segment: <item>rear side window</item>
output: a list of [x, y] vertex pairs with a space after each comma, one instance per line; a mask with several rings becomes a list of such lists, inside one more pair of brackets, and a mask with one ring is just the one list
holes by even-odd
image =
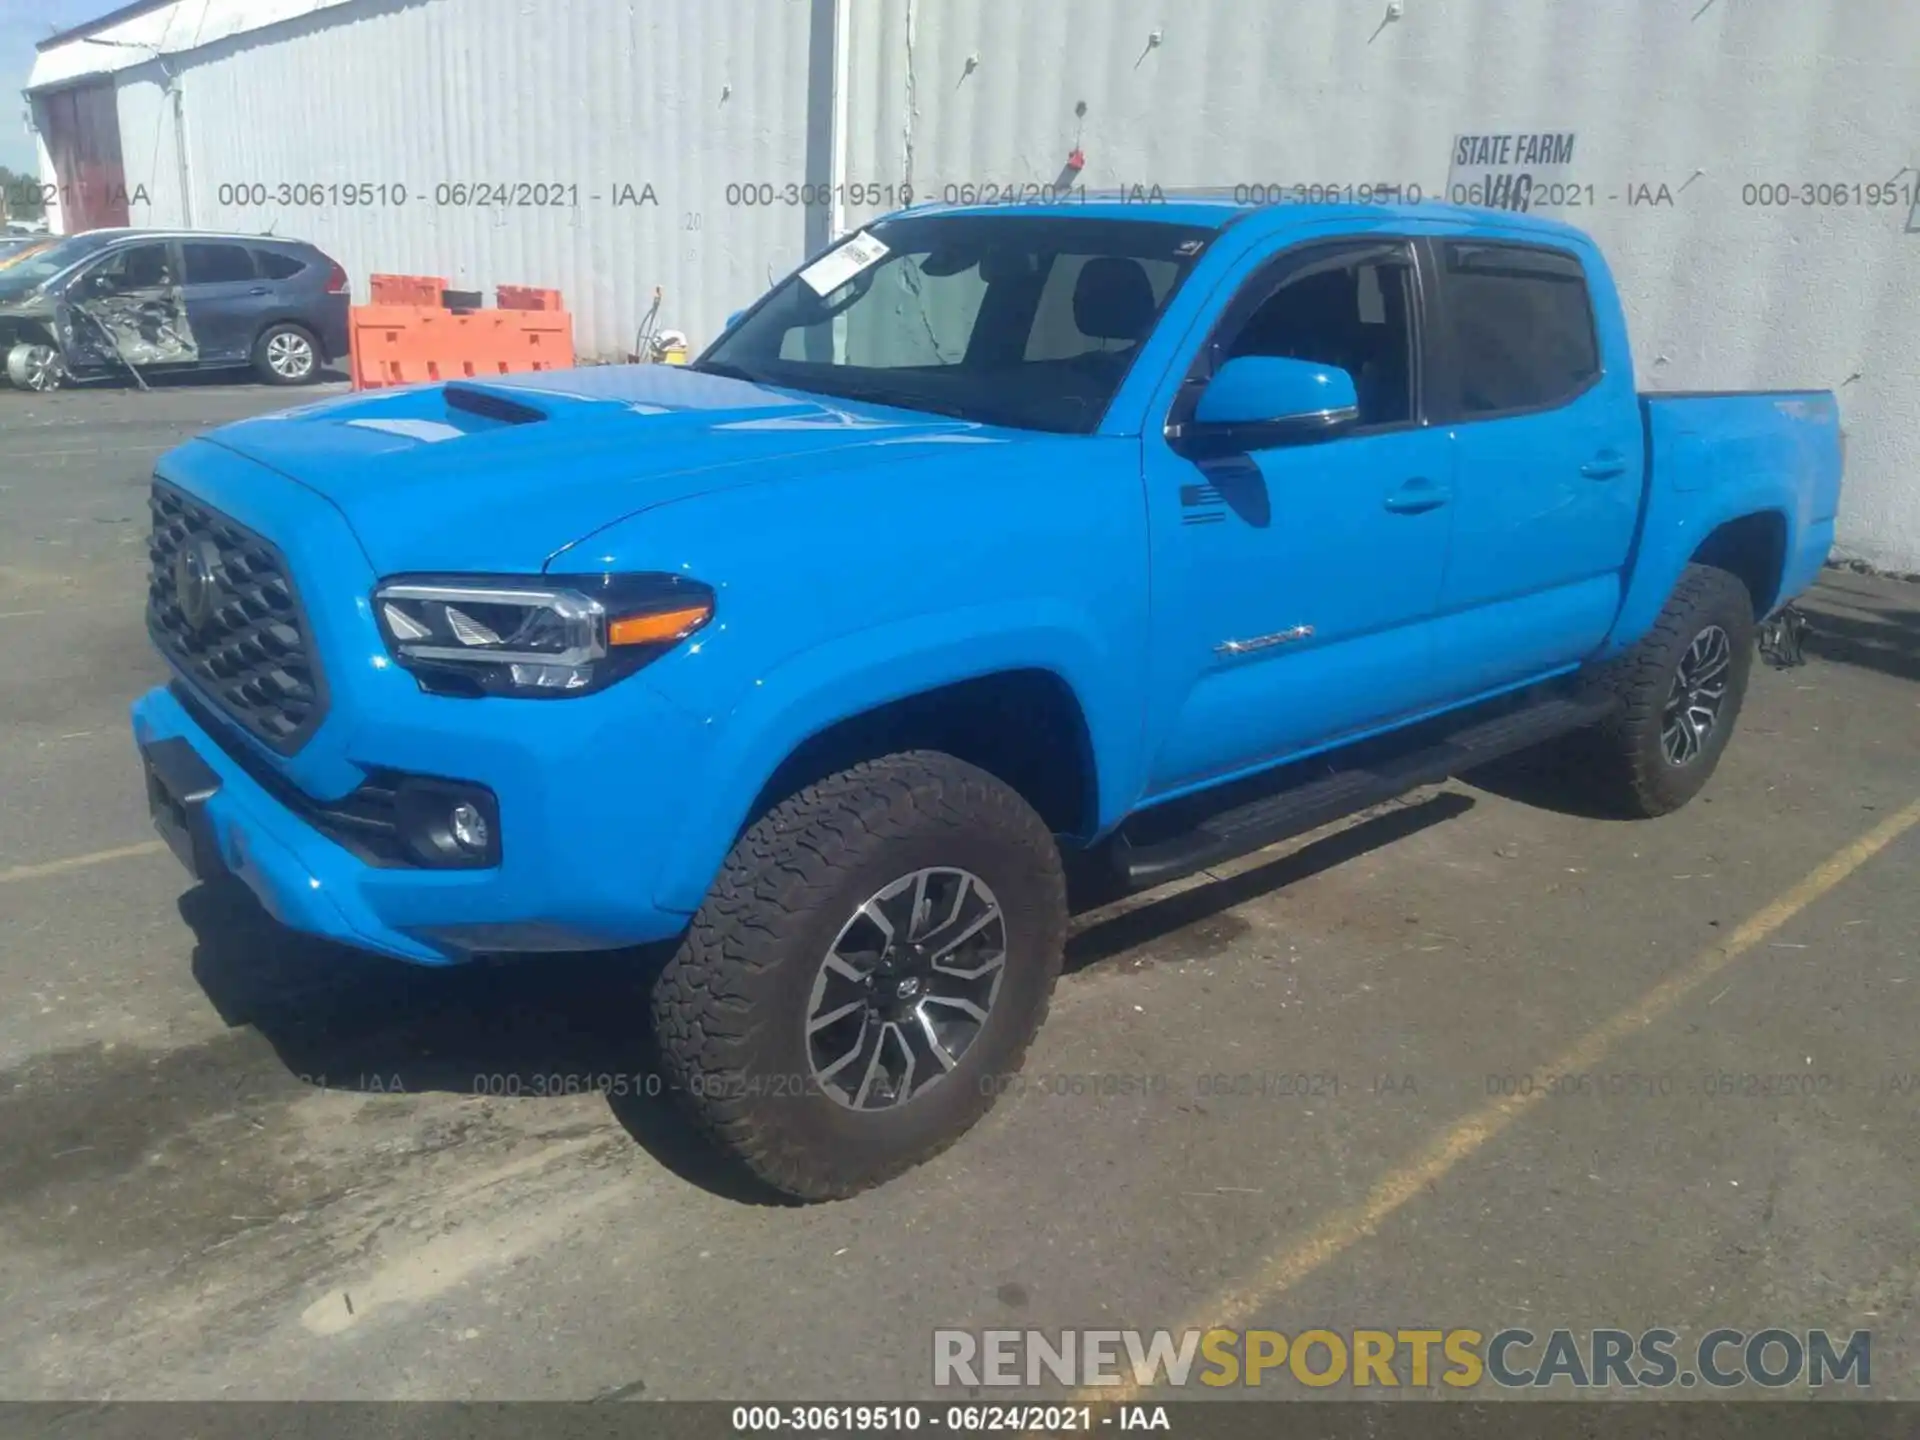
[[1446, 330], [1457, 384], [1457, 410], [1462, 417], [1547, 408], [1565, 403], [1588, 387], [1599, 373], [1599, 356], [1585, 274], [1576, 257], [1558, 251], [1469, 243], [1444, 244]]
[[305, 270], [307, 266], [305, 262], [280, 252], [260, 250], [255, 252], [259, 264], [260, 274], [266, 278], [277, 280], [289, 279]]
[[183, 245], [186, 284], [205, 284], [247, 281], [256, 278], [252, 256], [247, 248], [241, 245], [189, 242]]

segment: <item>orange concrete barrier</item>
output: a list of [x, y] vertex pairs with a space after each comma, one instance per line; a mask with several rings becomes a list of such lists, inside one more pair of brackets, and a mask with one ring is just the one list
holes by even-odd
[[556, 289], [544, 289], [524, 286], [502, 285], [495, 290], [498, 308], [505, 309], [550, 312], [564, 311], [563, 293]]
[[442, 277], [405, 275], [375, 274], [369, 277], [372, 305], [388, 305], [440, 306], [442, 293], [447, 287], [448, 281]]
[[520, 323], [506, 336], [503, 358], [514, 372], [543, 371], [571, 368], [575, 363], [573, 343], [573, 322], [570, 313], [557, 310], [498, 312], [515, 314]]
[[378, 304], [351, 308], [349, 329], [352, 385], [356, 391], [412, 383], [421, 377], [414, 375], [417, 345], [415, 333], [419, 318], [428, 307], [405, 305]]
[[568, 368], [574, 364], [572, 315], [563, 312], [504, 309], [454, 312], [433, 306], [388, 304], [353, 307], [350, 318], [353, 387], [358, 390]]

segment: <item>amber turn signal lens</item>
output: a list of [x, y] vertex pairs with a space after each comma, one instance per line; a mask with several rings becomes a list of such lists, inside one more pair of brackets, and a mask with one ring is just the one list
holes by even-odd
[[676, 641], [685, 637], [705, 624], [712, 614], [711, 603], [665, 611], [631, 616], [612, 620], [607, 631], [610, 646], [644, 645]]

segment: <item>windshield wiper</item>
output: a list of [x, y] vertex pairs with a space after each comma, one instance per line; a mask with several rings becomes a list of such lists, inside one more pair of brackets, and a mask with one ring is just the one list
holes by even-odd
[[915, 391], [882, 384], [865, 386], [847, 383], [835, 376], [829, 389], [825, 385], [813, 386], [802, 383], [798, 386], [813, 393], [896, 408], [923, 411], [976, 422], [978, 417], [972, 412], [954, 402], [930, 398]]
[[978, 423], [979, 418], [974, 412], [954, 403], [934, 400], [908, 392], [899, 392], [896, 396], [875, 397], [876, 403], [896, 405], [901, 408], [923, 411]]
[[702, 362], [689, 365], [687, 369], [700, 373], [735, 379], [756, 384], [767, 384], [763, 377], [732, 363], [722, 361]]
[[868, 385], [849, 383], [842, 376], [825, 374], [803, 375], [785, 380], [754, 373], [728, 361], [698, 362], [685, 368], [699, 372], [737, 379], [764, 386], [783, 388], [826, 398], [839, 398], [936, 414], [975, 423], [997, 423], [990, 420], [984, 422], [978, 413], [951, 401], [932, 398], [911, 390], [882, 384]]

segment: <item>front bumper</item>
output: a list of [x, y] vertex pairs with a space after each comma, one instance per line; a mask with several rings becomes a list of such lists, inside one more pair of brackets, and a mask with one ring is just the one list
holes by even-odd
[[[143, 753], [169, 740], [183, 741], [196, 765], [173, 746], [181, 806], [210, 870], [235, 873], [276, 917], [296, 929], [421, 963], [445, 964], [486, 952], [603, 948], [654, 941], [678, 934], [690, 916], [656, 903], [689, 814], [700, 814], [702, 774], [712, 755], [714, 729], [657, 691], [644, 671], [594, 694], [560, 699], [463, 699], [422, 693], [413, 676], [392, 663], [371, 610], [378, 577], [339, 508], [316, 492], [203, 437], [162, 459], [159, 477], [278, 548], [311, 634], [309, 652], [320, 660], [326, 708], [310, 735], [288, 753], [273, 753], [192, 687], [186, 674], [134, 702], [131, 725]], [[484, 787], [496, 800], [500, 864], [486, 869], [418, 869], [347, 849], [313, 815], [388, 775], [435, 778]]]
[[[171, 690], [162, 686], [134, 702], [131, 727], [143, 757], [155, 823], [192, 874], [205, 881], [227, 872], [242, 881], [277, 920], [294, 929], [424, 965], [457, 963], [480, 953], [605, 948], [666, 939], [680, 932], [689, 917], [651, 903], [666, 824], [639, 801], [633, 827], [617, 826], [606, 802], [625, 787], [605, 784], [606, 773], [554, 771], [537, 763], [558, 737], [537, 724], [515, 744], [498, 739], [466, 747], [449, 735], [410, 737], [403, 726], [388, 737], [394, 752], [412, 759], [430, 751], [440, 756], [443, 771], [460, 771], [462, 758], [486, 772], [456, 777], [491, 787], [500, 800], [503, 857], [500, 866], [482, 870], [446, 870], [369, 864], [326, 836], [259, 782], [229, 751], [240, 738], [216, 739]], [[572, 701], [533, 706], [550, 714]]]

